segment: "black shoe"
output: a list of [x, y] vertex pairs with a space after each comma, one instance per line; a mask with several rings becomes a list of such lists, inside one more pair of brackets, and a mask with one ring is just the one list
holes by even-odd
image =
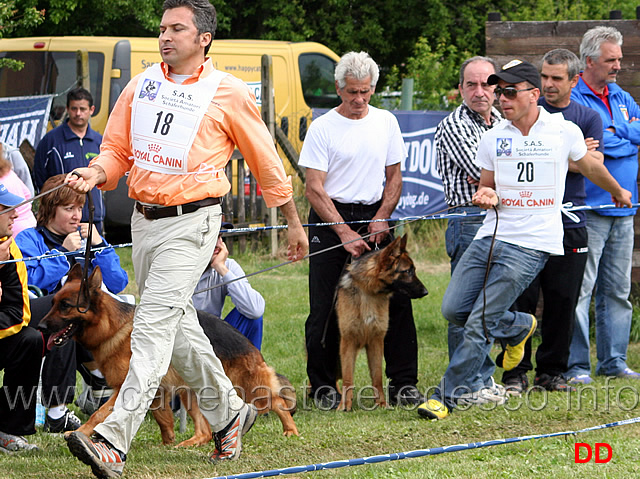
[[503, 378], [503, 382], [507, 395], [516, 396], [520, 396], [528, 390], [529, 384], [527, 375], [523, 372], [520, 372], [515, 375], [505, 379]]
[[53, 419], [47, 414], [45, 418], [44, 426], [43, 428], [44, 432], [55, 433], [62, 433], [77, 430], [82, 425], [81, 421], [71, 410], [67, 409], [63, 416], [57, 419]]
[[556, 391], [575, 392], [576, 388], [568, 384], [564, 377], [561, 375], [551, 375], [543, 373], [535, 378], [534, 383], [536, 387], [542, 388], [548, 391]]
[[310, 395], [313, 399], [317, 408], [325, 411], [337, 409], [337, 408], [340, 403], [342, 398], [340, 393], [338, 393], [335, 389], [329, 388], [321, 388], [314, 393]]
[[391, 405], [403, 405], [418, 406], [426, 401], [426, 398], [423, 396], [415, 385], [407, 385], [400, 388], [396, 394], [390, 387], [389, 394], [389, 401]]

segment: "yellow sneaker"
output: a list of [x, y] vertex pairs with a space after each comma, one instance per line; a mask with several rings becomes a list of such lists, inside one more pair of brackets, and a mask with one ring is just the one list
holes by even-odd
[[419, 415], [425, 418], [432, 420], [442, 419], [446, 418], [449, 414], [449, 410], [444, 404], [437, 400], [433, 399], [429, 399], [429, 400], [421, 404], [417, 409]]
[[511, 370], [520, 364], [524, 356], [525, 343], [531, 336], [536, 329], [537, 323], [535, 316], [531, 314], [532, 322], [531, 329], [523, 340], [515, 346], [507, 345], [503, 356], [502, 366], [505, 371]]

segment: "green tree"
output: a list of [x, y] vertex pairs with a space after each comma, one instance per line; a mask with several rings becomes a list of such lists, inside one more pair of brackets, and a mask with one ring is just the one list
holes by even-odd
[[149, 36], [157, 34], [162, 2], [157, 0], [113, 0], [105, 1], [83, 0], [13, 0], [23, 8], [34, 8], [46, 12], [46, 19], [39, 24], [23, 25], [15, 30], [15, 36], [83, 35]]
[[[485, 49], [485, 23], [489, 12], [500, 12], [504, 21], [607, 19], [611, 8], [621, 9], [624, 18], [634, 18], [637, 0], [477, 0], [370, 0], [366, 3], [349, 0], [247, 0], [211, 0], [218, 12], [218, 31], [215, 38], [238, 38], [295, 41], [316, 41], [326, 45], [339, 54], [352, 50], [369, 52], [381, 67], [380, 87], [398, 88], [402, 78], [410, 76], [415, 79], [419, 105], [456, 106], [456, 101], [447, 100], [447, 93], [457, 86], [457, 69], [465, 56], [483, 54]], [[45, 35], [86, 35], [153, 36], [157, 35], [163, 0], [13, 0], [0, 1], [0, 5], [12, 4], [15, 11], [47, 11], [46, 19], [41, 23], [23, 22], [11, 28], [11, 36]]]
[[[18, 8], [15, 1], [0, 1], [0, 38], [9, 36], [17, 29], [28, 27], [35, 26], [42, 22], [44, 17], [44, 12], [31, 7]], [[24, 66], [23, 62], [10, 59], [0, 58], [0, 68], [6, 67], [16, 70], [20, 70]]]

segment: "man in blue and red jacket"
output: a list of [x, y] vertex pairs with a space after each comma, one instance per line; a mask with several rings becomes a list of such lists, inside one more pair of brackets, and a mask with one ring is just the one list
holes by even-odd
[[[90, 127], [90, 119], [95, 109], [91, 93], [82, 87], [71, 90], [67, 95], [67, 103], [66, 110], [69, 117], [57, 127], [46, 134], [37, 145], [34, 161], [34, 176], [36, 189], [40, 190], [47, 179], [58, 174], [68, 173], [77, 168], [88, 166], [89, 162], [99, 154], [102, 141], [102, 136]], [[103, 235], [103, 224], [105, 212], [101, 191], [96, 187], [92, 192], [93, 203], [95, 208], [93, 221], [99, 233]], [[88, 204], [84, 205], [82, 221], [87, 223], [89, 216]]]
[[[626, 359], [632, 315], [632, 305], [629, 301], [634, 233], [633, 224], [636, 208], [587, 211], [588, 258], [576, 312], [576, 322], [571, 345], [568, 376], [571, 382], [586, 384], [592, 382], [589, 352], [589, 308], [594, 284], [596, 288], [596, 337], [598, 362], [595, 374], [640, 379], [640, 374], [629, 368]], [[633, 193], [632, 202], [637, 204], [638, 146], [640, 142], [640, 108], [632, 97], [615, 83], [621, 67], [623, 37], [618, 30], [611, 27], [596, 27], [586, 32], [580, 45], [580, 56], [585, 68], [576, 87], [572, 91], [571, 100], [596, 110], [603, 120], [604, 164], [621, 186]], [[611, 204], [611, 195], [586, 179], [587, 205]]]

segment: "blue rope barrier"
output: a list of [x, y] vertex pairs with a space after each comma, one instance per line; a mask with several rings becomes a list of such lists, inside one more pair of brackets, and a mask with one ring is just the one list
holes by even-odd
[[[8, 264], [13, 263], [31, 261], [38, 261], [42, 259], [48, 259], [63, 256], [82, 256], [85, 252], [76, 251], [66, 252], [47, 253], [37, 256], [26, 257], [15, 259], [0, 261], [0, 265]], [[115, 249], [120, 248], [133, 246], [131, 242], [118, 245], [111, 245], [94, 248], [90, 248], [92, 252], [99, 252], [111, 248]]]
[[[341, 222], [321, 223], [310, 223], [302, 224], [303, 227], [318, 226], [331, 226], [345, 224], [360, 224], [378, 222], [388, 222], [392, 221], [399, 222], [407, 222], [421, 220], [443, 219], [465, 217], [485, 216], [487, 211], [473, 212], [437, 213], [420, 216], [410, 216], [392, 219], [364, 220], [358, 220]], [[265, 231], [283, 229], [287, 229], [289, 225], [276, 225], [272, 226], [252, 226], [240, 228], [229, 229], [225, 232], [230, 234], [237, 233], [243, 233]], [[614, 209], [620, 208], [613, 204], [589, 206], [591, 205], [573, 206], [562, 209], [569, 212], [594, 210], [595, 211]], [[640, 203], [631, 204], [633, 208], [640, 207]]]
[[[404, 217], [395, 219], [359, 220], [342, 222], [322, 223], [311, 223], [303, 224], [302, 227], [317, 226], [321, 227], [345, 224], [361, 224], [377, 222], [412, 222], [420, 220], [443, 219], [465, 217], [486, 216], [486, 211], [476, 212], [437, 213], [429, 215]], [[275, 225], [273, 226], [252, 226], [241, 228], [228, 229], [223, 232], [231, 234], [238, 233], [245, 233], [283, 229], [287, 229], [289, 225]], [[0, 265], [24, 261], [29, 261], [45, 259], [63, 256], [77, 255], [77, 252], [60, 252], [53, 254], [48, 254], [20, 259], [1, 261]], [[587, 205], [581, 206], [574, 206], [565, 209], [567, 211], [607, 210], [619, 208], [612, 204], [591, 206]], [[123, 243], [125, 244], [114, 245], [92, 249], [91, 251], [97, 252], [110, 247], [115, 248], [130, 247], [133, 243]], [[640, 203], [634, 203], [633, 207], [640, 207]]]
[[410, 458], [415, 458], [459, 451], [520, 442], [536, 439], [541, 439], [573, 435], [640, 422], [640, 417], [628, 419], [586, 428], [575, 431], [568, 431], [492, 440], [438, 447], [428, 449], [386, 454], [360, 458], [348, 459], [316, 464], [289, 467], [285, 468], [223, 476], [218, 476], [210, 479], [251, 479], [317, 471], [325, 469], [331, 469], [392, 461]]

